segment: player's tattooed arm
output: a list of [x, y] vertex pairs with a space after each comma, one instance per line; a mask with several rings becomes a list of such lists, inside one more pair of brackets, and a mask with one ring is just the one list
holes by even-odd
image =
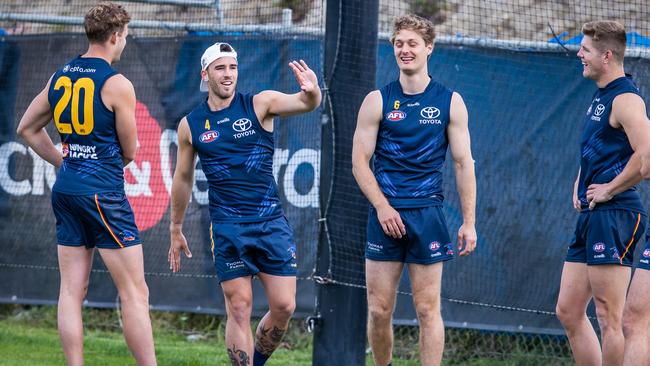
[[232, 366], [247, 366], [251, 365], [251, 361], [250, 356], [243, 350], [239, 350], [233, 343], [233, 346], [227, 350], [230, 361]]
[[256, 338], [255, 349], [260, 353], [266, 355], [270, 355], [279, 345], [282, 340], [287, 329], [282, 329], [275, 326], [271, 328], [265, 328], [262, 326], [258, 329]]

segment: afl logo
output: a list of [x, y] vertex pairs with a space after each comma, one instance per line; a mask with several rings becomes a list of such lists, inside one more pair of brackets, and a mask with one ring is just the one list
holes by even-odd
[[252, 122], [248, 119], [244, 118], [243, 118], [236, 120], [232, 125], [233, 130], [234, 130], [238, 132], [244, 132], [248, 130], [252, 127]]
[[440, 116], [440, 111], [438, 108], [429, 106], [428, 107], [422, 108], [421, 113], [420, 113], [423, 118], [428, 119], [434, 119]]
[[65, 65], [62, 71], [65, 73], [69, 71], [70, 67], [70, 65]]
[[402, 111], [396, 110], [389, 112], [386, 116], [386, 118], [387, 120], [395, 122], [400, 121], [406, 118], [406, 113]]
[[598, 243], [594, 244], [593, 249], [596, 252], [600, 253], [604, 251], [605, 249], [605, 244], [601, 242], [602, 243]]
[[650, 257], [650, 249], [645, 249], [643, 253], [643, 256], [647, 258]]
[[207, 131], [200, 135], [199, 139], [201, 143], [209, 143], [216, 140], [219, 136], [219, 132], [212, 130], [208, 131]]
[[430, 243], [430, 250], [433, 251], [437, 251], [440, 247], [440, 243], [436, 241], [434, 241]]
[[598, 104], [595, 109], [594, 114], [595, 116], [599, 116], [603, 114], [605, 110], [605, 106], [602, 104]]

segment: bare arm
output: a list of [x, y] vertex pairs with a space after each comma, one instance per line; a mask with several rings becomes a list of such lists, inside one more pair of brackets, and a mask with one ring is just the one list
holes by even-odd
[[262, 123], [266, 120], [275, 116], [289, 116], [308, 112], [313, 110], [318, 107], [321, 101], [321, 93], [316, 75], [302, 59], [300, 63], [293, 61], [289, 64], [302, 91], [294, 94], [287, 94], [276, 91], [268, 90], [255, 95], [253, 100], [255, 109], [259, 119]]
[[367, 95], [362, 104], [359, 111], [356, 129], [353, 140], [352, 158], [353, 174], [361, 190], [377, 211], [377, 215], [384, 231], [387, 235], [398, 238], [405, 234], [405, 227], [397, 211], [392, 208], [382, 192], [372, 171], [370, 168], [369, 163], [375, 149], [377, 137], [382, 114], [382, 99], [379, 91], [373, 91]]
[[137, 130], [135, 113], [136, 103], [136, 97], [134, 88], [132, 84], [127, 78], [119, 74], [108, 79], [101, 91], [102, 99], [107, 106], [115, 112], [116, 129], [122, 152], [123, 161], [125, 166], [135, 159], [137, 148]]
[[195, 159], [196, 154], [192, 146], [191, 139], [191, 134], [187, 119], [183, 118], [179, 124], [178, 129], [178, 145], [176, 169], [173, 178], [171, 194], [171, 206], [170, 225], [171, 243], [168, 258], [170, 265], [170, 269], [174, 272], [180, 271], [180, 251], [183, 250], [188, 258], [192, 256], [185, 238], [182, 232], [182, 225], [192, 190]]
[[614, 100], [612, 110], [612, 119], [610, 123], [614, 128], [622, 127], [634, 152], [622, 172], [611, 181], [604, 184], [591, 184], [587, 190], [587, 197], [590, 209], [594, 208], [596, 204], [608, 201], [618, 194], [627, 190], [641, 181], [641, 162], [644, 148], [650, 143], [650, 124], [646, 115], [646, 110], [644, 102], [638, 95], [630, 93], [618, 95]]
[[639, 152], [641, 155], [641, 161], [642, 159], [640, 173], [643, 179], [650, 179], [650, 144], [642, 146], [642, 148]]
[[63, 158], [62, 153], [56, 148], [51, 139], [45, 130], [45, 126], [52, 120], [52, 111], [48, 99], [48, 92], [51, 81], [50, 79], [43, 90], [33, 99], [20, 121], [17, 130], [17, 134], [22, 137], [33, 150], [42, 158], [57, 168], [62, 164]]
[[451, 99], [450, 121], [447, 131], [452, 158], [453, 158], [456, 175], [456, 184], [460, 199], [463, 218], [463, 223], [460, 228], [458, 234], [458, 243], [461, 256], [467, 255], [475, 249], [477, 237], [475, 227], [476, 183], [474, 168], [474, 162], [471, 151], [471, 147], [470, 136], [468, 126], [468, 115], [466, 107], [462, 98], [459, 94], [454, 92]]
[[573, 196], [573, 206], [576, 211], [580, 212], [581, 210], [581, 205], [580, 201], [578, 197], [578, 190], [579, 180], [581, 171], [580, 167], [576, 178], [576, 179], [574, 183]]

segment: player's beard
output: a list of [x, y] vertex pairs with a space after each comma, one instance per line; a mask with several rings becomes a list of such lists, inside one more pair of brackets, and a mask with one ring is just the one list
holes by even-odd
[[233, 80], [233, 83], [231, 87], [227, 90], [218, 83], [209, 83], [213, 94], [222, 99], [227, 99], [231, 97], [234, 93], [236, 89], [236, 81]]

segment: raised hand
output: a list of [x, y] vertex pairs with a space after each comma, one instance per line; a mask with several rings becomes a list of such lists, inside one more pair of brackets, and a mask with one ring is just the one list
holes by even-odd
[[313, 72], [303, 60], [297, 61], [293, 61], [288, 64], [292, 70], [297, 81], [302, 91], [308, 93], [312, 93], [316, 89], [318, 89], [318, 82], [316, 74]]

